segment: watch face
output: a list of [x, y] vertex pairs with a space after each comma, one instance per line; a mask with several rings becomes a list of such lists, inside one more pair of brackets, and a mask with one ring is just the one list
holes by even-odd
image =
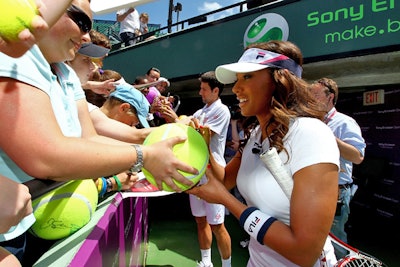
[[137, 172], [141, 171], [141, 170], [143, 166], [142, 164], [139, 163], [135, 164], [133, 167], [132, 165], [131, 172]]

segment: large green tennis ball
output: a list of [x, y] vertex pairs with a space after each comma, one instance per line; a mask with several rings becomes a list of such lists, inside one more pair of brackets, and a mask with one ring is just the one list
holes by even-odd
[[31, 29], [31, 24], [33, 19], [35, 15], [39, 14], [38, 10], [36, 6], [35, 0], [1, 0], [0, 5], [0, 35], [3, 39], [11, 41], [18, 39], [18, 34], [26, 28]]
[[[188, 138], [182, 143], [176, 144], [173, 148], [174, 155], [180, 160], [197, 169], [200, 172], [196, 175], [180, 171], [185, 177], [193, 181], [194, 184], [200, 181], [206, 170], [209, 160], [208, 147], [202, 136], [193, 128], [181, 123], [167, 123], [169, 124], [164, 124], [158, 127], [148, 135], [143, 144], [146, 145], [150, 145], [163, 140], [176, 136], [185, 136]], [[151, 184], [156, 185], [156, 181], [151, 173], [143, 168], [143, 172], [146, 178]], [[176, 185], [183, 190], [189, 189], [189, 187], [179, 182], [174, 180]], [[163, 183], [163, 189], [166, 191], [173, 191], [170, 187]]]
[[70, 182], [46, 194], [39, 198], [34, 200], [32, 204], [36, 221], [30, 229], [31, 233], [43, 239], [51, 240], [55, 240], [69, 236], [77, 231], [89, 222], [96, 209], [98, 200], [98, 192], [95, 184], [92, 179], [87, 179], [85, 180], [78, 180]]

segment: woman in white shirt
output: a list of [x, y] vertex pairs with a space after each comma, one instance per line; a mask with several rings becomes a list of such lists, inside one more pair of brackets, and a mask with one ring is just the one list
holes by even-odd
[[[238, 62], [217, 67], [215, 76], [223, 83], [228, 84], [236, 82], [231, 91], [236, 95], [243, 116], [248, 117], [244, 124], [246, 144], [237, 153], [224, 169], [220, 168], [211, 160], [212, 168], [208, 170], [207, 177], [215, 176], [206, 184], [189, 190], [189, 194], [194, 194], [208, 202], [221, 203], [239, 220], [244, 229], [250, 236], [248, 267], [271, 266], [319, 266], [325, 259], [321, 256], [325, 243], [331, 248], [332, 246], [327, 239], [336, 209], [339, 156], [339, 152], [332, 132], [321, 120], [325, 114], [307, 90], [307, 85], [301, 78], [302, 55], [299, 48], [290, 42], [277, 41], [249, 45]], [[294, 185], [290, 201], [259, 156], [271, 147], [276, 148], [285, 168], [293, 178]], [[236, 185], [246, 202], [247, 206], [229, 192]], [[328, 260], [333, 264], [336, 260], [332, 252]]]

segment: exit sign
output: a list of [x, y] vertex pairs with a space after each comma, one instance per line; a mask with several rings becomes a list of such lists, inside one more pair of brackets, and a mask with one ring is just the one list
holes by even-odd
[[363, 104], [364, 106], [371, 105], [383, 104], [384, 102], [384, 90], [382, 89], [378, 90], [376, 90], [372, 91], [364, 92], [363, 97]]

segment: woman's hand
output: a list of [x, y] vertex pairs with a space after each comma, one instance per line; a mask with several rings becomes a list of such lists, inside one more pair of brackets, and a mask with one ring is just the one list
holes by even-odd
[[230, 194], [229, 192], [221, 182], [215, 177], [214, 172], [212, 168], [208, 168], [206, 171], [206, 175], [208, 180], [207, 183], [203, 184], [199, 186], [196, 186], [184, 192], [195, 195], [200, 198], [210, 203], [224, 204], [225, 194]]

